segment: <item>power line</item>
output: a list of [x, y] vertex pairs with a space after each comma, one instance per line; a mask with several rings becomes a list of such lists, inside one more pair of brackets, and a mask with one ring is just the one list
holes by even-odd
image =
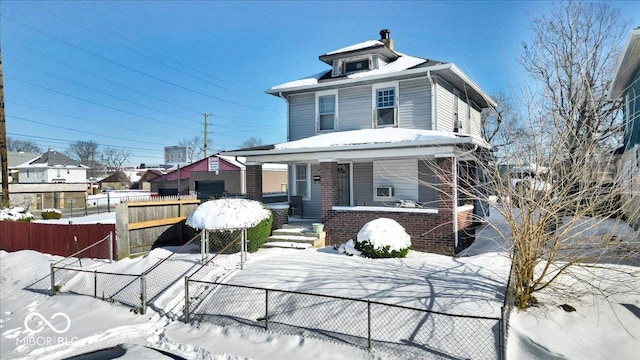
[[15, 116], [9, 115], [8, 117], [20, 120], [34, 123], [70, 131], [87, 134], [91, 135], [104, 137], [119, 140], [132, 141], [140, 143], [144, 143], [153, 145], [166, 146], [163, 144], [155, 143], [143, 141], [138, 139], [129, 139], [117, 137], [109, 135], [102, 134], [96, 133], [75, 129], [47, 123]]
[[153, 79], [172, 86], [203, 96], [234, 105], [247, 108], [264, 111], [275, 112], [274, 110], [266, 109], [240, 103], [239, 103], [211, 95], [179, 85], [133, 68], [127, 65], [120, 63], [93, 52], [85, 49], [67, 41], [63, 40], [34, 28], [18, 21], [3, 14], [0, 16], [40, 34], [67, 45], [83, 52], [84, 52], [108, 62], [124, 68], [128, 70]]
[[[110, 106], [98, 103], [94, 101], [79, 97], [57, 90], [41, 85], [22, 79], [11, 76], [5, 76], [8, 78], [14, 79], [28, 84], [37, 87], [56, 93], [76, 99], [82, 101], [86, 102], [103, 107], [116, 111], [124, 113], [138, 117], [143, 118], [157, 122], [163, 123], [174, 126], [175, 124], [170, 122], [153, 118], [147, 116], [141, 115], [124, 110]], [[200, 131], [193, 128], [184, 128], [195, 131]]]
[[[72, 115], [60, 113], [51, 110], [47, 110], [35, 107], [17, 103], [12, 102], [11, 105], [15, 105], [35, 110], [47, 113], [56, 115], [75, 119], [92, 123], [102, 125], [108, 126], [112, 126], [112, 124], [84, 118]], [[151, 135], [166, 138], [166, 135], [144, 131], [143, 130], [130, 128], [119, 126], [120, 129], [133, 131], [137, 133]]]
[[49, 72], [23, 63], [14, 59], [12, 61], [21, 65], [35, 70], [43, 73], [50, 76], [91, 90], [96, 92], [116, 99], [122, 101], [126, 102], [155, 111], [178, 118], [183, 119], [189, 121], [195, 122], [197, 121], [186, 117], [175, 114], [157, 109], [143, 104], [137, 103], [127, 99], [117, 96], [108, 93], [82, 84], [77, 82], [57, 75]]
[[[57, 18], [63, 21], [73, 25], [89, 33], [106, 41], [145, 58], [160, 64], [166, 67], [190, 77], [203, 82], [237, 94], [243, 96], [247, 96], [247, 95], [229, 88], [211, 82], [186, 72], [141, 52], [113, 40], [101, 34], [95, 32], [85, 27], [51, 12], [47, 12], [48, 15], [52, 15]], [[174, 59], [172, 59], [157, 52], [149, 49], [144, 49], [146, 50], [183, 66], [210, 77], [221, 82], [227, 83], [252, 94], [252, 96], [261, 101], [268, 103], [264, 98], [259, 98], [253, 94], [253, 91], [247, 90], [209, 74], [203, 72], [180, 62]]]

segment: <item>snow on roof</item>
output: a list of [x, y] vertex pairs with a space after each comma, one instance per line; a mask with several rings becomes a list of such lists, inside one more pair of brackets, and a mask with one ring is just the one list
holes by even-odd
[[376, 46], [384, 46], [384, 45], [381, 41], [375, 40], [370, 40], [366, 41], [355, 44], [342, 48], [332, 51], [326, 54], [327, 55], [331, 55], [336, 54], [353, 51], [364, 49]]
[[248, 228], [253, 227], [270, 216], [270, 211], [264, 208], [262, 204], [256, 201], [243, 199], [220, 199], [208, 201], [198, 206], [188, 217], [186, 224], [197, 229], [218, 230]]
[[[381, 68], [368, 71], [363, 71], [349, 74], [339, 79], [358, 79], [368, 77], [391, 74], [412, 68], [416, 66], [424, 63], [428, 60], [398, 53], [401, 56], [396, 60], [384, 65]], [[317, 85], [321, 77], [332, 70], [328, 70], [317, 74], [304, 78], [277, 85], [272, 87], [266, 91], [268, 93], [300, 87], [307, 86]]]
[[365, 144], [384, 143], [416, 142], [417, 141], [432, 141], [457, 139], [457, 136], [452, 133], [440, 131], [393, 128], [382, 128], [380, 129], [367, 129], [348, 131], [327, 133], [295, 141], [275, 145], [275, 149], [290, 149], [313, 148]]

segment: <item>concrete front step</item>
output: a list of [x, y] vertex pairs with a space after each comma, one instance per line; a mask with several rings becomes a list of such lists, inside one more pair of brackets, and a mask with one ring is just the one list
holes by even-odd
[[278, 241], [269, 241], [262, 246], [265, 248], [273, 248], [271, 247], [284, 248], [305, 249], [312, 247], [314, 245], [307, 243], [298, 243], [294, 242]]
[[317, 234], [311, 230], [306, 228], [285, 228], [281, 229], [273, 230], [272, 234], [275, 236], [303, 236], [313, 238], [317, 238], [319, 234]]

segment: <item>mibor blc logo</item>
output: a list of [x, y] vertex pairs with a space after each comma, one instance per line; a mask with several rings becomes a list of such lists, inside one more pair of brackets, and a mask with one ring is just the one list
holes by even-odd
[[[41, 314], [37, 312], [31, 312], [25, 317], [24, 321], [24, 325], [26, 329], [34, 334], [39, 333], [47, 327], [53, 331], [58, 334], [62, 334], [68, 331], [71, 325], [71, 321], [68, 315], [62, 312], [55, 313], [50, 319], [50, 321], [62, 316], [66, 321], [66, 326], [60, 329], [57, 328], [50, 322]], [[41, 319], [42, 323], [38, 322], [35, 328], [31, 327], [30, 323], [36, 319]]]

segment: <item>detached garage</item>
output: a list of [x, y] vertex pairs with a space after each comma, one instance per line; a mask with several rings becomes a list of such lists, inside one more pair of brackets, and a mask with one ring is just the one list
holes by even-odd
[[[238, 162], [235, 158], [217, 155], [213, 155], [205, 159], [177, 168], [170, 169], [170, 172], [151, 181], [151, 191], [163, 195], [177, 195], [179, 190], [179, 194], [183, 195], [192, 194], [196, 195], [198, 199], [205, 201], [211, 198], [220, 198], [224, 196], [242, 196], [246, 194], [245, 177], [245, 168], [241, 157]], [[287, 191], [287, 165], [272, 164], [268, 167], [263, 167], [263, 193], [278, 193]]]

